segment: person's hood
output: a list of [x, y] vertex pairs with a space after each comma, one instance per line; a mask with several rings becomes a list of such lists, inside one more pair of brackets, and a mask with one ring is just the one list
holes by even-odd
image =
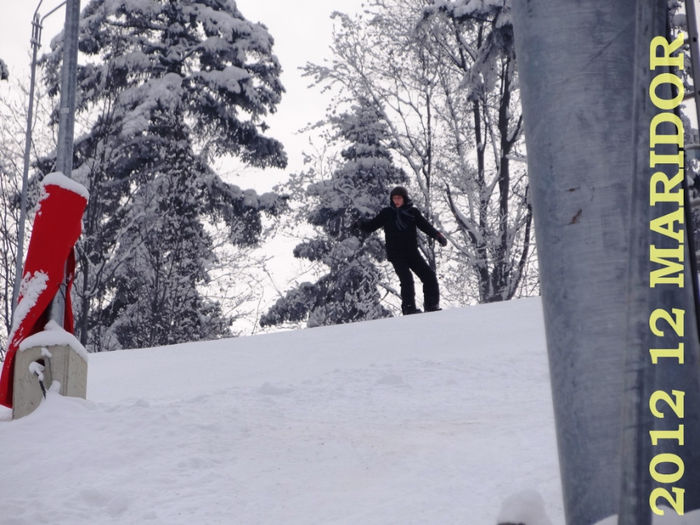
[[[413, 201], [408, 197], [404, 199], [404, 203], [400, 209], [403, 210], [407, 209], [413, 206]], [[391, 197], [389, 197], [390, 207], [393, 209], [397, 209]]]

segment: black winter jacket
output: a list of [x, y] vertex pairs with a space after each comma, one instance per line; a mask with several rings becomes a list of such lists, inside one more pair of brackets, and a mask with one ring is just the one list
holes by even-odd
[[372, 232], [383, 226], [384, 230], [387, 256], [389, 261], [413, 254], [418, 251], [417, 236], [417, 227], [431, 237], [437, 239], [438, 231], [425, 219], [417, 208], [414, 207], [409, 197], [401, 208], [396, 208], [392, 201], [389, 206], [382, 209], [376, 217], [368, 221], [361, 221], [360, 226], [363, 231]]

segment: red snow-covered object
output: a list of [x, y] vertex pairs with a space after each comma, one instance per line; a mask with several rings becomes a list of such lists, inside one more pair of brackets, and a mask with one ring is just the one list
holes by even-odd
[[44, 178], [42, 185], [43, 194], [36, 214], [23, 272], [19, 300], [14, 317], [0, 382], [0, 404], [12, 408], [14, 358], [21, 342], [29, 336], [43, 329], [48, 320], [48, 311], [51, 303], [65, 279], [67, 283], [66, 304], [63, 329], [73, 334], [73, 318], [70, 297], [70, 288], [73, 279], [75, 266], [74, 246], [80, 236], [82, 216], [88, 202], [88, 192], [84, 187], [60, 173], [52, 173]]

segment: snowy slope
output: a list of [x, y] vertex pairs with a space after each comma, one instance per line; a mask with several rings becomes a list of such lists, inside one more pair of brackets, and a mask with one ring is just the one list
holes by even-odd
[[504, 501], [511, 496], [531, 502], [541, 496], [552, 525], [563, 524], [563, 518], [540, 300], [535, 298], [393, 319], [137, 351], [90, 355], [88, 401], [52, 396], [33, 414], [16, 422], [0, 421], [0, 524], [107, 524], [112, 523], [223, 524], [495, 524]]

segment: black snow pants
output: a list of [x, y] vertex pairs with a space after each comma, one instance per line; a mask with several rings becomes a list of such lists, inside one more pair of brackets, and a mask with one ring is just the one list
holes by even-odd
[[391, 260], [396, 273], [400, 280], [400, 286], [402, 302], [402, 310], [403, 314], [415, 312], [416, 308], [415, 303], [415, 290], [413, 277], [411, 271], [415, 273], [423, 283], [424, 305], [425, 311], [434, 311], [439, 309], [439, 287], [436, 274], [421, 256], [417, 250], [415, 252], [398, 256], [393, 256]]

